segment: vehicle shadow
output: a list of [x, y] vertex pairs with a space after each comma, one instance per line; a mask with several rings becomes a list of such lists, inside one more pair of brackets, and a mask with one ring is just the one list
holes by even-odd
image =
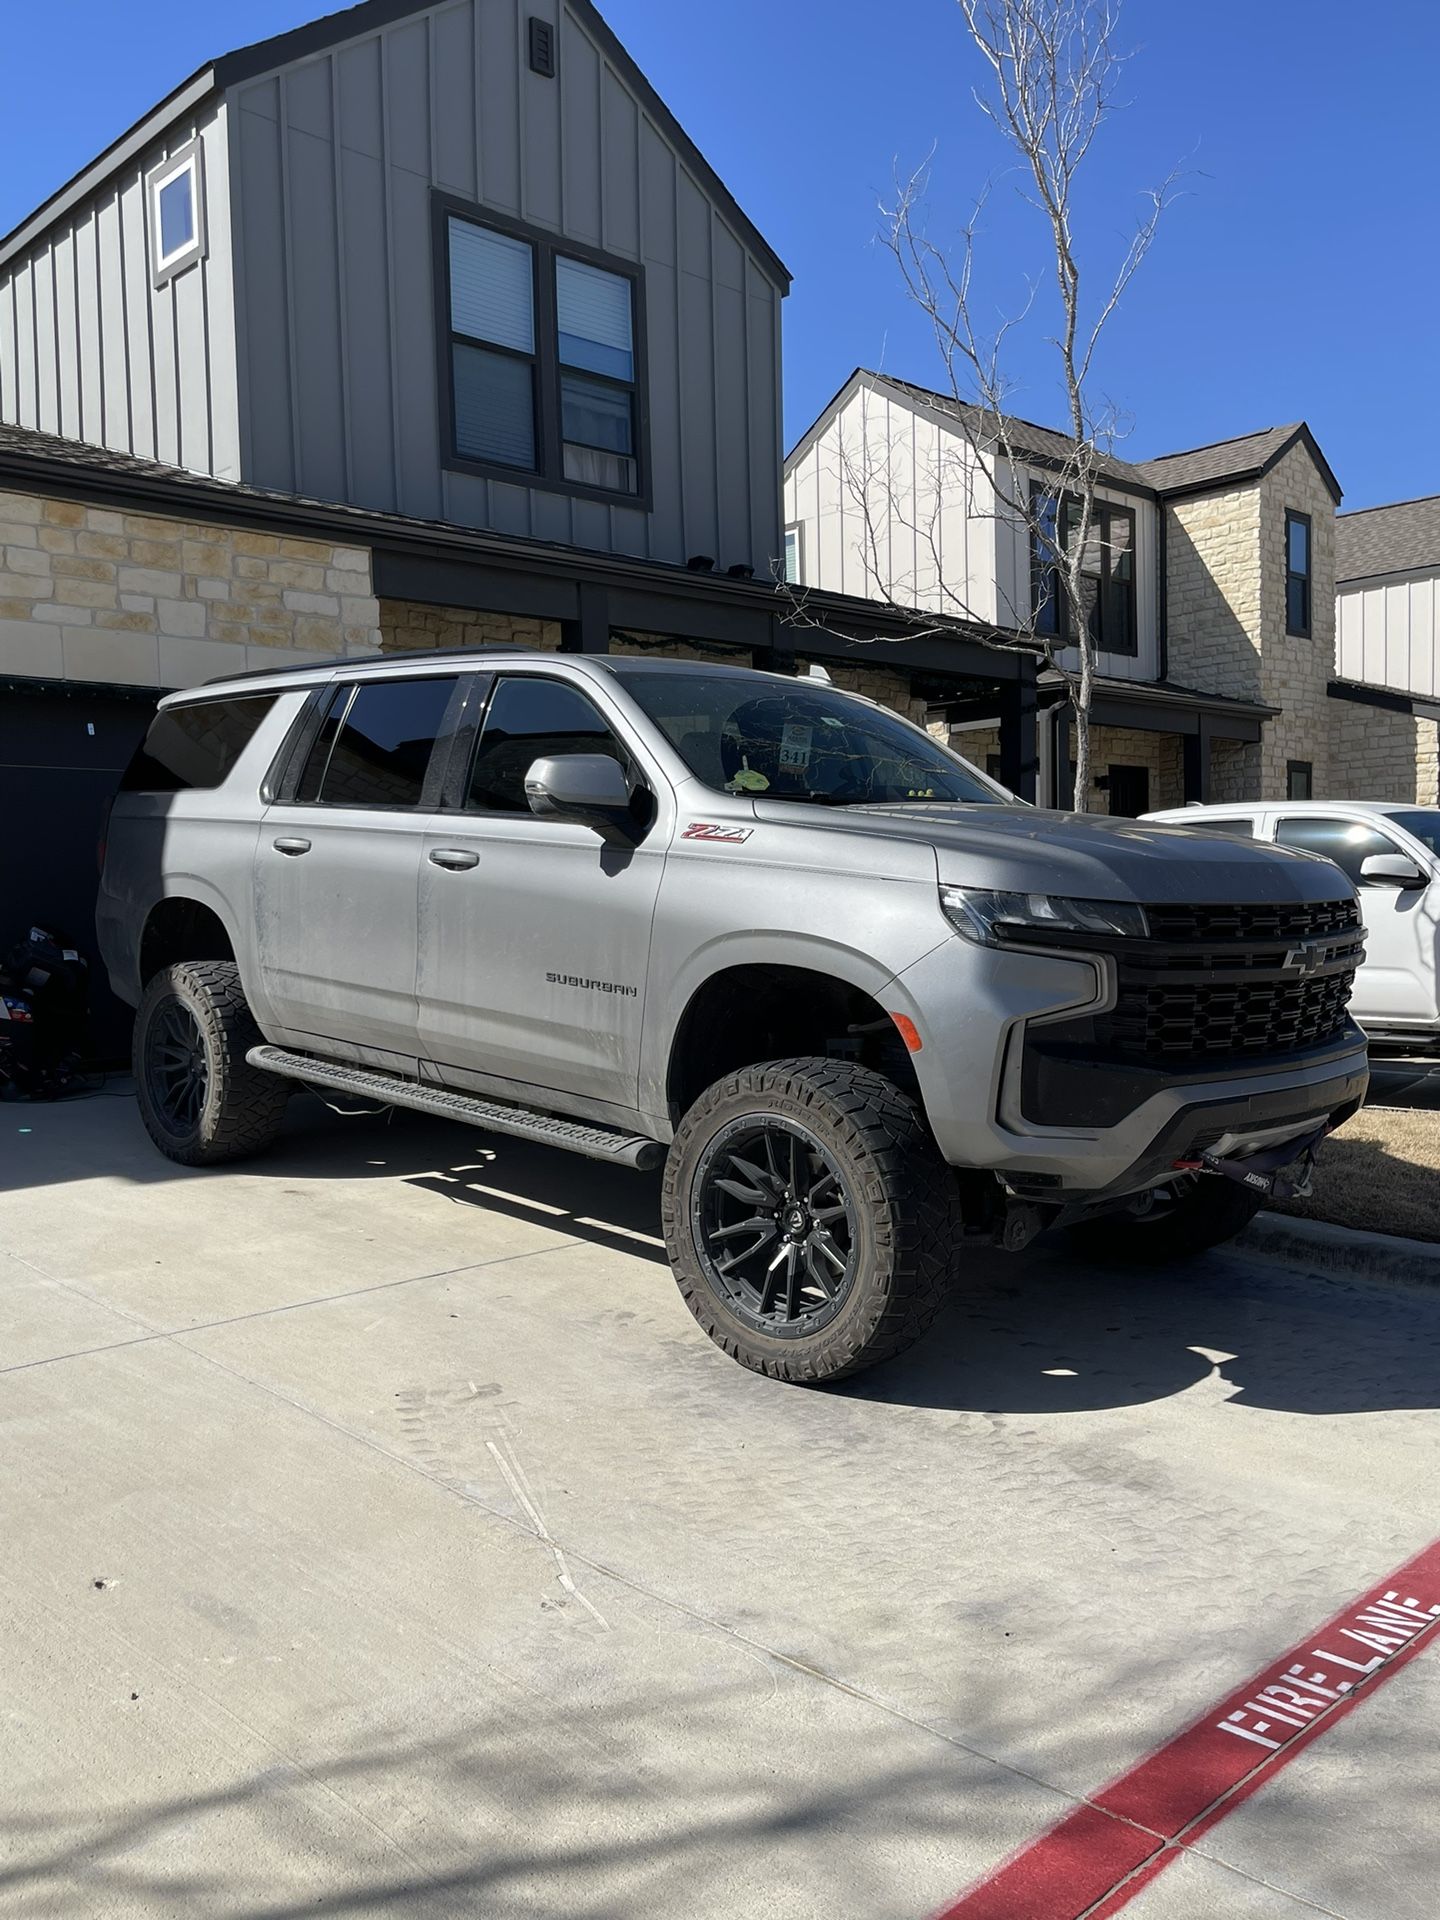
[[[929, 1334], [901, 1358], [824, 1391], [858, 1400], [980, 1414], [1064, 1415], [1153, 1403], [1210, 1382], [1231, 1406], [1324, 1415], [1436, 1407], [1440, 1401], [1440, 1291], [1347, 1280], [1268, 1265], [1238, 1250], [1223, 1250], [1159, 1272], [1097, 1259], [1057, 1237], [1014, 1256], [981, 1245], [957, 1248], [955, 1290]], [[193, 1171], [174, 1166], [153, 1150], [132, 1109], [97, 1101], [42, 1179], [79, 1179], [117, 1170], [134, 1179], [390, 1180], [473, 1215], [543, 1223], [563, 1236], [642, 1261], [656, 1288], [672, 1286], [660, 1231], [660, 1179], [402, 1111], [341, 1117], [306, 1095], [293, 1102], [284, 1135], [270, 1154], [232, 1169]]]

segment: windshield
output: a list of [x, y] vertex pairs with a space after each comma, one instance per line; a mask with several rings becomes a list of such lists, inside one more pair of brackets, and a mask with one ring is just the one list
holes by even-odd
[[1393, 811], [1386, 816], [1403, 830], [1421, 843], [1432, 853], [1440, 855], [1440, 810], [1416, 810], [1410, 811]]
[[1014, 798], [907, 721], [818, 683], [722, 674], [656, 672], [625, 676], [624, 686], [664, 733], [694, 775], [712, 788], [730, 793], [835, 805], [953, 802], [1014, 805]]

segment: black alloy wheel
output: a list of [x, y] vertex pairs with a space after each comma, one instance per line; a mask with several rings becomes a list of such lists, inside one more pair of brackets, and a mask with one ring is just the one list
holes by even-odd
[[145, 1033], [143, 1066], [147, 1092], [157, 1114], [176, 1136], [190, 1135], [199, 1124], [209, 1086], [209, 1063], [203, 1034], [192, 1009], [180, 998], [171, 998], [158, 1007]]
[[707, 1146], [692, 1187], [692, 1223], [696, 1250], [707, 1279], [734, 1316], [755, 1330], [782, 1337], [818, 1333], [841, 1308], [854, 1281], [857, 1259], [855, 1210], [840, 1167], [818, 1139], [799, 1123], [777, 1115], [746, 1115], [729, 1123]]

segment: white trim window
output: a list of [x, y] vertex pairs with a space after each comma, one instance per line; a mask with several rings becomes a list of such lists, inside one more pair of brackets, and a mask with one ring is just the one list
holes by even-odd
[[803, 523], [791, 523], [784, 528], [784, 578], [787, 583], [803, 583], [804, 560], [803, 547]]
[[170, 156], [147, 177], [147, 200], [153, 285], [159, 288], [205, 255], [205, 236], [202, 147], [196, 138]]

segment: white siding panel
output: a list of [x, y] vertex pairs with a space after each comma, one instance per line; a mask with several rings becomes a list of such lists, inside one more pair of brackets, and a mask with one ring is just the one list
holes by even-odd
[[1346, 584], [1337, 594], [1337, 670], [1340, 677], [1430, 697], [1440, 694], [1440, 665], [1436, 665], [1440, 641], [1440, 569]]
[[57, 234], [52, 250], [54, 278], [54, 315], [57, 394], [54, 425], [49, 429], [68, 439], [80, 439], [79, 357], [79, 339], [76, 297], [75, 236], [73, 228]]
[[16, 314], [17, 393], [15, 418], [21, 426], [35, 428], [38, 424], [38, 395], [35, 359], [34, 274], [29, 261], [16, 268], [13, 278]]

